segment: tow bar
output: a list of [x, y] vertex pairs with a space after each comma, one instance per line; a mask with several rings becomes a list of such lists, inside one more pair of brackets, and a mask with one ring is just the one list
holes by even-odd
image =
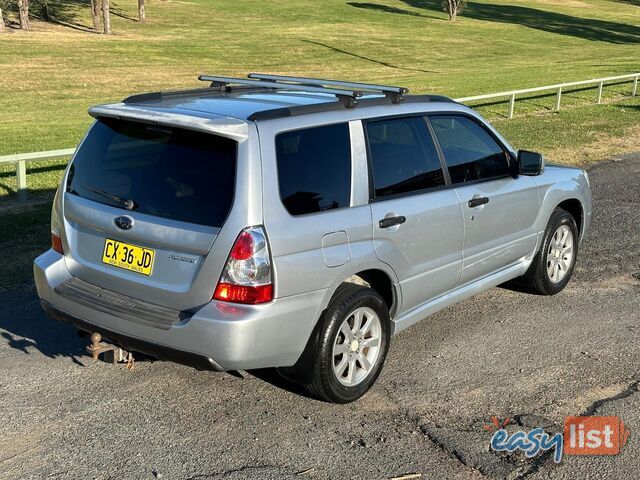
[[128, 371], [132, 371], [134, 368], [134, 359], [133, 354], [115, 345], [102, 342], [102, 338], [100, 334], [96, 332], [93, 332], [90, 337], [91, 344], [86, 347], [87, 352], [91, 354], [94, 362], [98, 360], [99, 355], [105, 354], [104, 360], [116, 364], [120, 362], [126, 362], [126, 367]]

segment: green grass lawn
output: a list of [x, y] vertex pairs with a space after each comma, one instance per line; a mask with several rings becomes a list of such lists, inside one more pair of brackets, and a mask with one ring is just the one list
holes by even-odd
[[148, 23], [136, 23], [136, 1], [114, 0], [113, 38], [81, 31], [91, 25], [88, 2], [49, 0], [53, 16], [70, 27], [34, 22], [34, 32], [12, 31], [0, 37], [0, 154], [75, 146], [90, 120], [85, 110], [92, 104], [119, 100], [128, 94], [148, 90], [198, 86], [197, 74], [207, 72], [238, 76], [253, 71], [322, 76], [406, 85], [416, 92], [435, 92], [455, 97], [640, 71], [640, 8], [631, 2], [615, 0], [510, 0], [473, 1], [456, 23], [449, 23], [436, 0], [374, 0], [367, 2], [336, 0], [313, 1], [303, 0], [147, 0]]
[[[306, 1], [302, 0], [147, 0], [147, 24], [137, 23], [135, 0], [113, 0], [112, 24], [116, 36], [107, 37], [87, 32], [91, 22], [86, 0], [49, 0], [50, 9], [58, 24], [35, 22], [32, 33], [11, 29], [0, 38], [0, 155], [75, 146], [91, 120], [86, 111], [91, 104], [116, 101], [134, 92], [199, 86], [195, 76], [203, 72], [240, 76], [252, 71], [339, 78], [404, 85], [416, 93], [433, 92], [455, 97], [640, 71], [640, 8], [636, 2], [616, 0], [473, 0], [456, 23], [448, 22], [437, 0]], [[531, 99], [517, 104], [515, 120], [505, 120], [505, 104], [480, 107], [481, 112], [494, 122], [515, 146], [541, 150], [554, 160], [578, 162], [620, 151], [640, 150], [640, 98], [628, 99], [630, 83], [605, 89], [604, 106], [594, 106], [595, 89], [564, 95], [562, 112], [552, 113], [553, 97]], [[36, 194], [50, 192], [60, 175], [60, 162], [33, 164], [28, 183]], [[10, 198], [16, 186], [12, 166], [0, 167], [0, 198]]]
[[[197, 74], [244, 75], [251, 71], [338, 78], [404, 85], [416, 93], [432, 92], [457, 97], [640, 71], [640, 7], [636, 1], [611, 0], [474, 0], [456, 23], [449, 23], [436, 0], [307, 1], [301, 0], [147, 0], [148, 23], [137, 23], [135, 0], [112, 0], [114, 37], [107, 37], [87, 32], [91, 22], [87, 0], [49, 0], [50, 9], [59, 24], [33, 22], [33, 32], [10, 31], [0, 35], [0, 155], [75, 146], [91, 121], [85, 110], [92, 104], [116, 101], [135, 92], [198, 86]], [[595, 89], [564, 94], [562, 111], [553, 113], [554, 97], [533, 98], [517, 103], [515, 119], [505, 120], [506, 104], [480, 106], [480, 111], [490, 119], [516, 147], [542, 150], [553, 160], [578, 163], [623, 151], [640, 150], [640, 97], [628, 98], [629, 83], [605, 89], [604, 105], [594, 105]], [[28, 282], [31, 276], [31, 260], [49, 245], [49, 207], [28, 209], [28, 214], [9, 205], [16, 189], [14, 166], [0, 166], [0, 248], [11, 258], [0, 270], [0, 289]], [[65, 165], [64, 161], [30, 163], [28, 181], [31, 198], [49, 199]]]
[[32, 280], [32, 263], [34, 258], [45, 251], [50, 247], [50, 207], [38, 207], [27, 212], [21, 211], [8, 214], [0, 215], [0, 230], [2, 234], [0, 238], [0, 249], [5, 254], [0, 271], [0, 291], [26, 284]]

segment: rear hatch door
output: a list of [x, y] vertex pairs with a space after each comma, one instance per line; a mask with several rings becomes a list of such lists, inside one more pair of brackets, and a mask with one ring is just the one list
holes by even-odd
[[78, 150], [68, 170], [64, 200], [65, 235], [69, 250], [65, 256], [68, 268], [73, 276], [92, 285], [151, 303], [179, 310], [194, 308], [209, 301], [229, 251], [229, 245], [212, 248], [233, 204], [238, 144], [233, 139], [213, 134], [125, 119], [101, 118], [96, 121]]

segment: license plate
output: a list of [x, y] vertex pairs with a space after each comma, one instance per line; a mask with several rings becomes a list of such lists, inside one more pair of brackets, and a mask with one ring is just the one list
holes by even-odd
[[155, 254], [154, 250], [121, 242], [111, 239], [105, 239], [102, 262], [113, 266], [149, 276], [152, 272], [154, 262]]

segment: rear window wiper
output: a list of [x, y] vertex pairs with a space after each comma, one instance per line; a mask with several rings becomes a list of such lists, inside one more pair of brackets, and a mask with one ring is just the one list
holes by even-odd
[[82, 184], [82, 187], [92, 192], [102, 196], [110, 199], [114, 201], [128, 210], [133, 210], [137, 205], [133, 200], [124, 198], [114, 194], [92, 187], [87, 186]]

